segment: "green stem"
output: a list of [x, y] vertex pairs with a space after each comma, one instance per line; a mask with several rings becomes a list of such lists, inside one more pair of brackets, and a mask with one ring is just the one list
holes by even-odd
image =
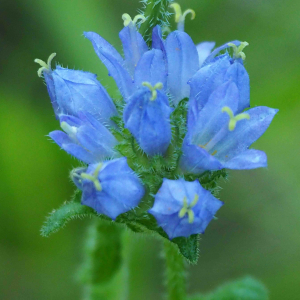
[[127, 267], [122, 259], [122, 231], [120, 227], [115, 224], [96, 218], [93, 222], [88, 232], [85, 250], [85, 260], [79, 275], [81, 280], [85, 285], [85, 291], [84, 300], [102, 300], [127, 299], [123, 296], [127, 295]]
[[185, 264], [183, 256], [179, 252], [178, 248], [169, 241], [164, 241], [164, 252], [166, 263], [166, 282], [168, 293], [168, 300], [186, 300], [186, 277]]
[[169, 15], [168, 10], [170, 3], [174, 1], [172, 0], [146, 0], [145, 3], [146, 7], [144, 13], [145, 18], [146, 16], [146, 21], [142, 24], [139, 31], [144, 37], [148, 44], [152, 43], [151, 42], [151, 38], [152, 30], [156, 25], [164, 26], [168, 26], [168, 19]]

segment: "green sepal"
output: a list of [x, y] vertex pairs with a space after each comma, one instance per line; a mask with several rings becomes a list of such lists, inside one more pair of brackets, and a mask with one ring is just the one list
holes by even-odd
[[247, 277], [233, 282], [227, 283], [219, 287], [213, 292], [206, 295], [200, 294], [189, 297], [188, 300], [269, 300], [268, 292], [264, 285], [259, 281], [251, 277]]

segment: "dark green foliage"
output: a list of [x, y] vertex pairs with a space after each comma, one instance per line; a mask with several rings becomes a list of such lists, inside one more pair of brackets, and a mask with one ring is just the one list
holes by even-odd
[[229, 283], [225, 284], [217, 289], [213, 292], [206, 295], [195, 295], [187, 299], [191, 300], [265, 300], [269, 299], [267, 291], [263, 284], [256, 280], [250, 277], [245, 277], [245, 278]]

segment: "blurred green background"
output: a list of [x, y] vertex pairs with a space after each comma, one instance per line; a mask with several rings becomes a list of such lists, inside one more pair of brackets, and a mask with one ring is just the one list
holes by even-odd
[[[94, 53], [90, 42], [83, 38], [82, 31], [96, 31], [121, 50], [118, 33], [122, 28], [121, 14], [126, 12], [133, 16], [141, 6], [138, 0], [0, 0], [0, 127], [1, 136], [0, 151], [0, 189], [1, 194], [0, 211], [0, 298], [24, 300], [81, 299], [81, 287], [74, 279], [82, 254], [82, 244], [89, 220], [72, 221], [65, 229], [47, 239], [40, 236], [39, 231], [45, 217], [51, 210], [70, 198], [74, 188], [68, 177], [68, 171], [80, 164], [58, 148], [46, 135], [60, 126], [55, 119], [45, 86], [36, 73], [39, 66], [32, 61], [36, 58], [46, 60], [50, 53], [57, 52], [56, 61], [70, 68], [82, 69], [96, 73], [111, 94], [115, 94], [115, 85]], [[263, 105], [281, 109], [265, 135], [255, 144], [255, 148], [267, 151], [269, 168], [250, 171], [230, 172], [230, 181], [221, 183], [223, 189], [220, 196], [226, 204], [218, 214], [218, 221], [212, 222], [202, 239], [199, 265], [190, 267], [189, 286], [190, 291], [209, 291], [223, 282], [250, 274], [262, 280], [270, 290], [272, 300], [300, 300], [300, 183], [300, 133], [300, 86], [300, 1], [290, 0], [189, 0], [180, 2], [183, 8], [193, 8], [197, 14], [195, 21], [186, 21], [186, 30], [196, 43], [206, 40], [216, 41], [218, 45], [234, 39], [247, 40], [250, 44], [245, 51], [247, 55], [246, 66], [251, 78], [251, 96], [252, 106]], [[130, 300], [162, 299], [160, 295], [163, 289], [163, 261], [160, 256], [161, 245], [157, 240], [133, 235], [130, 254]]]

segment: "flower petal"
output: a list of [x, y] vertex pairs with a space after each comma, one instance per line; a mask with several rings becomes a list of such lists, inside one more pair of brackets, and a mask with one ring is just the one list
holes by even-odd
[[134, 90], [134, 84], [132, 79], [130, 75], [129, 74], [119, 62], [112, 56], [107, 52], [100, 52], [102, 53], [103, 61], [109, 71], [109, 75], [113, 77], [116, 82], [116, 83], [121, 94], [124, 98], [125, 100], [130, 96], [131, 96]]
[[189, 96], [190, 88], [187, 82], [199, 69], [199, 62], [198, 53], [196, 48], [192, 40], [189, 35], [184, 32], [178, 31], [174, 31], [167, 37], [165, 46], [166, 50], [168, 65], [168, 87], [170, 92], [173, 99], [174, 104], [177, 105], [179, 101]]
[[219, 170], [223, 168], [222, 163], [218, 159], [211, 155], [204, 149], [198, 146], [192, 144], [188, 144], [187, 141], [184, 141], [182, 149], [183, 153], [180, 159], [179, 163], [180, 167], [185, 173], [200, 174], [207, 170]]
[[87, 72], [66, 69], [59, 66], [52, 73], [53, 80], [55, 88], [56, 98], [57, 103], [60, 109], [60, 113], [66, 114], [74, 116], [78, 116], [78, 112], [82, 110], [91, 114], [99, 121], [106, 124], [110, 124], [113, 122], [109, 119], [118, 113], [112, 100], [102, 85], [98, 81], [95, 74]]
[[239, 92], [237, 88], [235, 83], [228, 81], [223, 84], [216, 89], [211, 95], [202, 110], [198, 113], [197, 118], [196, 124], [191, 128], [189, 128], [189, 133], [192, 137], [191, 140], [193, 144], [201, 145], [203, 146], [209, 142], [222, 128], [228, 124], [228, 115], [222, 112], [222, 108], [226, 106], [230, 107], [234, 114], [236, 113], [239, 102]]
[[202, 66], [202, 65], [205, 60], [210, 54], [212, 50], [215, 46], [215, 42], [203, 42], [197, 45], [196, 46], [199, 58], [199, 65]]
[[201, 68], [192, 78], [189, 82], [191, 89], [190, 97], [189, 101], [188, 124], [189, 127], [193, 126], [197, 119], [197, 115], [200, 110], [204, 107], [209, 98], [212, 93], [216, 88], [224, 83], [224, 77], [227, 71], [230, 66], [230, 58], [228, 55], [223, 57], [214, 63]]
[[211, 53], [206, 59], [203, 64], [203, 66], [204, 66], [214, 61], [215, 58], [221, 51], [226, 49], [230, 47], [231, 46], [227, 45], [231, 43], [234, 44], [238, 47], [241, 43], [240, 41], [236, 40], [226, 43], [212, 51]]
[[234, 157], [230, 160], [225, 163], [224, 164], [224, 168], [241, 170], [242, 169], [253, 169], [263, 167], [267, 167], [267, 158], [266, 154], [262, 151], [257, 150], [253, 149], [249, 149]]
[[167, 75], [162, 51], [154, 49], [144, 53], [137, 65], [135, 72], [135, 83], [137, 87], [141, 87], [143, 82], [149, 82], [153, 86], [159, 82], [163, 83], [163, 88], [166, 89], [167, 87]]
[[261, 106], [260, 107], [256, 107], [246, 111], [250, 116], [250, 120], [241, 120], [237, 122], [236, 127], [233, 131], [228, 131], [228, 133], [211, 151], [217, 150], [216, 157], [222, 161], [228, 161], [243, 152], [263, 134], [267, 129], [278, 110], [267, 107]]
[[107, 52], [111, 54], [115, 59], [117, 61], [121, 64], [123, 64], [123, 59], [121, 55], [119, 53], [112, 45], [99, 35], [97, 33], [91, 32], [84, 32], [84, 36], [92, 42], [94, 49], [100, 60], [103, 60], [102, 52]]
[[137, 30], [135, 25], [133, 24], [129, 24], [129, 25], [125, 27], [120, 31], [119, 36], [122, 42], [125, 56], [125, 64], [130, 74], [133, 74], [136, 66], [141, 57], [148, 49], [148, 47], [142, 36]]
[[54, 131], [49, 134], [50, 138], [54, 140], [60, 147], [68, 153], [80, 160], [86, 163], [94, 163], [97, 161], [96, 160], [95, 156], [84, 149], [80, 146], [74, 143], [75, 142], [71, 139], [70, 139], [68, 135], [61, 131]]
[[242, 64], [237, 61], [234, 61], [232, 65], [228, 68], [227, 72], [226, 72], [224, 80], [226, 81], [228, 80], [232, 80], [237, 86], [239, 91], [240, 97], [238, 109], [238, 112], [242, 112], [246, 108], [250, 107], [250, 85], [249, 76], [246, 70]]
[[171, 129], [169, 116], [172, 111], [168, 104], [168, 99], [165, 94], [157, 90], [157, 98], [154, 100], [150, 100], [151, 96], [151, 93], [148, 88], [142, 88], [135, 93], [129, 100], [127, 105], [125, 108], [123, 118], [124, 116], [125, 128], [129, 129], [143, 150], [149, 155], [164, 154], [168, 147], [171, 140]]

